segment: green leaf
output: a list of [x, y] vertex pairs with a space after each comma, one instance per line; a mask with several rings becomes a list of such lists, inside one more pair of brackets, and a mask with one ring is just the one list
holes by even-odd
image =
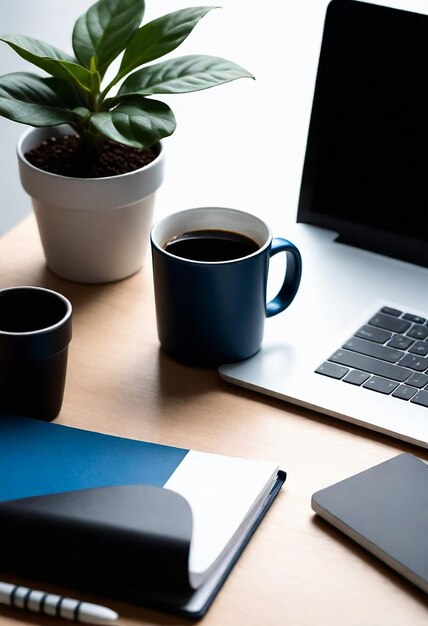
[[[12, 99], [16, 99], [35, 104], [45, 105], [60, 106], [64, 107], [64, 102], [55, 90], [55, 86], [60, 81], [51, 78], [43, 78], [35, 74], [27, 72], [16, 72], [0, 77], [0, 96]], [[53, 79], [55, 83], [51, 82]]]
[[21, 57], [47, 72], [49, 74], [58, 78], [74, 84], [86, 91], [90, 91], [91, 85], [91, 73], [86, 69], [76, 63], [74, 59], [67, 54], [49, 44], [33, 38], [19, 35], [1, 35], [0, 40], [8, 44]]
[[71, 62], [75, 62], [74, 58], [66, 53], [51, 45], [31, 37], [19, 35], [0, 35], [0, 40], [8, 44], [21, 56], [27, 60], [33, 61], [25, 55], [39, 57], [47, 57], [51, 59], [62, 60]]
[[101, 133], [105, 136], [120, 143], [136, 148], [148, 147], [163, 138], [170, 135], [174, 132], [176, 125], [174, 116], [171, 110], [165, 103], [137, 96], [121, 104], [111, 111], [100, 113], [96, 113], [91, 116], [91, 124]]
[[73, 30], [73, 47], [77, 58], [82, 65], [89, 68], [91, 57], [95, 55], [98, 71], [102, 77], [110, 64], [126, 46], [141, 23], [143, 18], [145, 5], [144, 0], [101, 0], [89, 8], [87, 12], [78, 19]]
[[19, 72], [0, 77], [0, 114], [7, 118], [20, 123], [43, 127], [52, 126], [71, 122], [73, 118], [72, 112], [65, 107], [61, 99], [49, 84], [50, 79], [45, 79], [33, 74], [25, 72]]
[[119, 91], [119, 95], [132, 95], [173, 94], [197, 91], [205, 89], [243, 77], [255, 78], [247, 70], [232, 62], [222, 58], [204, 55], [188, 55], [142, 68], [128, 77]]
[[119, 78], [123, 77], [135, 68], [160, 57], [170, 52], [179, 46], [187, 37], [199, 21], [203, 17], [211, 10], [218, 7], [209, 6], [205, 7], [192, 7], [170, 13], [146, 24], [135, 33], [125, 51], [119, 71]]
[[92, 113], [90, 110], [85, 107], [77, 107], [72, 110], [75, 115], [79, 120], [80, 121], [84, 121], [89, 120], [90, 117]]
[[71, 109], [85, 104], [81, 93], [76, 89], [74, 85], [55, 77], [47, 77], [42, 79], [60, 99], [64, 107]]

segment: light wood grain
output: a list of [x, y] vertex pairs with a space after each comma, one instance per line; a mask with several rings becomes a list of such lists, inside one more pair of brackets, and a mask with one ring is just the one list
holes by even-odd
[[[426, 452], [395, 440], [229, 385], [220, 380], [215, 370], [202, 370], [179, 365], [160, 352], [157, 338], [150, 259], [143, 270], [127, 280], [103, 286], [78, 285], [61, 280], [46, 269], [34, 219], [30, 217], [0, 240], [0, 288], [16, 285], [40, 285], [60, 291], [73, 303], [73, 338], [71, 343], [64, 405], [56, 422], [107, 433], [207, 451], [274, 461], [289, 473], [285, 486], [232, 572], [204, 620], [205, 625], [283, 626], [360, 626], [426, 624], [428, 603], [425, 595], [367, 553], [314, 517], [310, 505], [311, 493], [404, 451], [409, 451], [427, 460]], [[79, 593], [78, 597], [101, 601], [119, 611], [122, 625], [187, 624], [186, 620]], [[0, 626], [65, 624], [64, 620], [34, 616], [1, 607]]]

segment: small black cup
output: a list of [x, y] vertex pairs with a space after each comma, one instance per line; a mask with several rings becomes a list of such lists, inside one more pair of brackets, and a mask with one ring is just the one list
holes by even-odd
[[67, 367], [68, 345], [71, 339], [71, 329], [72, 307], [67, 298], [57, 292], [39, 287], [27, 286], [0, 289], [0, 415], [20, 415], [50, 421], [58, 415], [62, 405]]

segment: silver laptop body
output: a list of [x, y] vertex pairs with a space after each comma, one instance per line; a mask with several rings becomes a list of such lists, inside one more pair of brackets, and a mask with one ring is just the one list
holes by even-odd
[[267, 321], [262, 349], [255, 356], [243, 362], [221, 365], [219, 374], [228, 381], [428, 448], [428, 56], [428, 16], [350, 0], [333, 0], [327, 10], [303, 172], [297, 222], [289, 237], [300, 249], [303, 261], [302, 283], [296, 299], [287, 311]]

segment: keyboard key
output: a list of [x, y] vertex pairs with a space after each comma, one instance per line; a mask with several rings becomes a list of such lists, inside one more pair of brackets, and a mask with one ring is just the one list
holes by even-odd
[[403, 382], [412, 374], [411, 370], [363, 355], [345, 350], [337, 350], [329, 359], [329, 361], [352, 368], [361, 370], [387, 378], [401, 382]]
[[415, 342], [411, 339], [402, 335], [396, 334], [394, 335], [393, 335], [391, 340], [387, 343], [387, 346], [400, 349], [405, 350]]
[[343, 379], [343, 381], [358, 386], [365, 382], [370, 376], [371, 375], [364, 372], [363, 372], [355, 370], [351, 370]]
[[410, 402], [426, 407], [428, 407], [428, 391], [419, 391], [410, 401]]
[[410, 354], [406, 354], [399, 362], [399, 365], [403, 367], [408, 367], [419, 372], [425, 371], [428, 367], [428, 358], [425, 358]]
[[402, 314], [402, 311], [398, 310], [394, 308], [384, 306], [381, 310], [381, 312], [398, 317], [399, 316]]
[[405, 400], [408, 400], [418, 392], [415, 388], [411, 387], [406, 384], [401, 384], [393, 391], [392, 396]]
[[423, 324], [426, 322], [425, 318], [410, 314], [409, 315], [408, 313], [403, 315], [403, 319], [405, 319], [418, 324]]
[[368, 323], [370, 325], [394, 332], [398, 333], [402, 333], [407, 331], [410, 327], [411, 323], [406, 320], [396, 318], [390, 315], [379, 313], [373, 317]]
[[404, 356], [404, 352], [402, 351], [381, 345], [368, 341], [354, 337], [346, 342], [342, 347], [345, 349], [349, 350], [384, 360], [395, 364], [400, 358]]
[[409, 350], [410, 353], [418, 354], [419, 355], [424, 356], [428, 354], [428, 342], [426, 341], [418, 341], [414, 343], [414, 344]]
[[389, 394], [395, 390], [399, 383], [376, 376], [372, 376], [363, 386], [364, 387], [383, 394]]
[[362, 387], [428, 408], [428, 319], [389, 307], [384, 307], [364, 325], [318, 368], [316, 372], [334, 379], [340, 379], [349, 384]]
[[406, 385], [411, 385], [418, 388], [422, 388], [426, 385], [428, 384], [428, 376], [424, 374], [417, 373], [413, 373], [406, 381]]
[[[428, 337], [428, 327], [426, 326], [419, 325], [415, 324], [406, 334], [408, 336], [417, 339], [423, 340]], [[401, 332], [405, 332], [403, 331], [398, 331]]]
[[[392, 333], [388, 331], [370, 326], [366, 325], [361, 328], [355, 333], [356, 336], [371, 341], [382, 344], [392, 337]], [[399, 348], [402, 346], [391, 346], [394, 347]], [[407, 341], [411, 341], [410, 339]]]
[[337, 379], [341, 379], [343, 376], [349, 372], [349, 368], [339, 366], [328, 362], [324, 362], [315, 372], [333, 378]]

